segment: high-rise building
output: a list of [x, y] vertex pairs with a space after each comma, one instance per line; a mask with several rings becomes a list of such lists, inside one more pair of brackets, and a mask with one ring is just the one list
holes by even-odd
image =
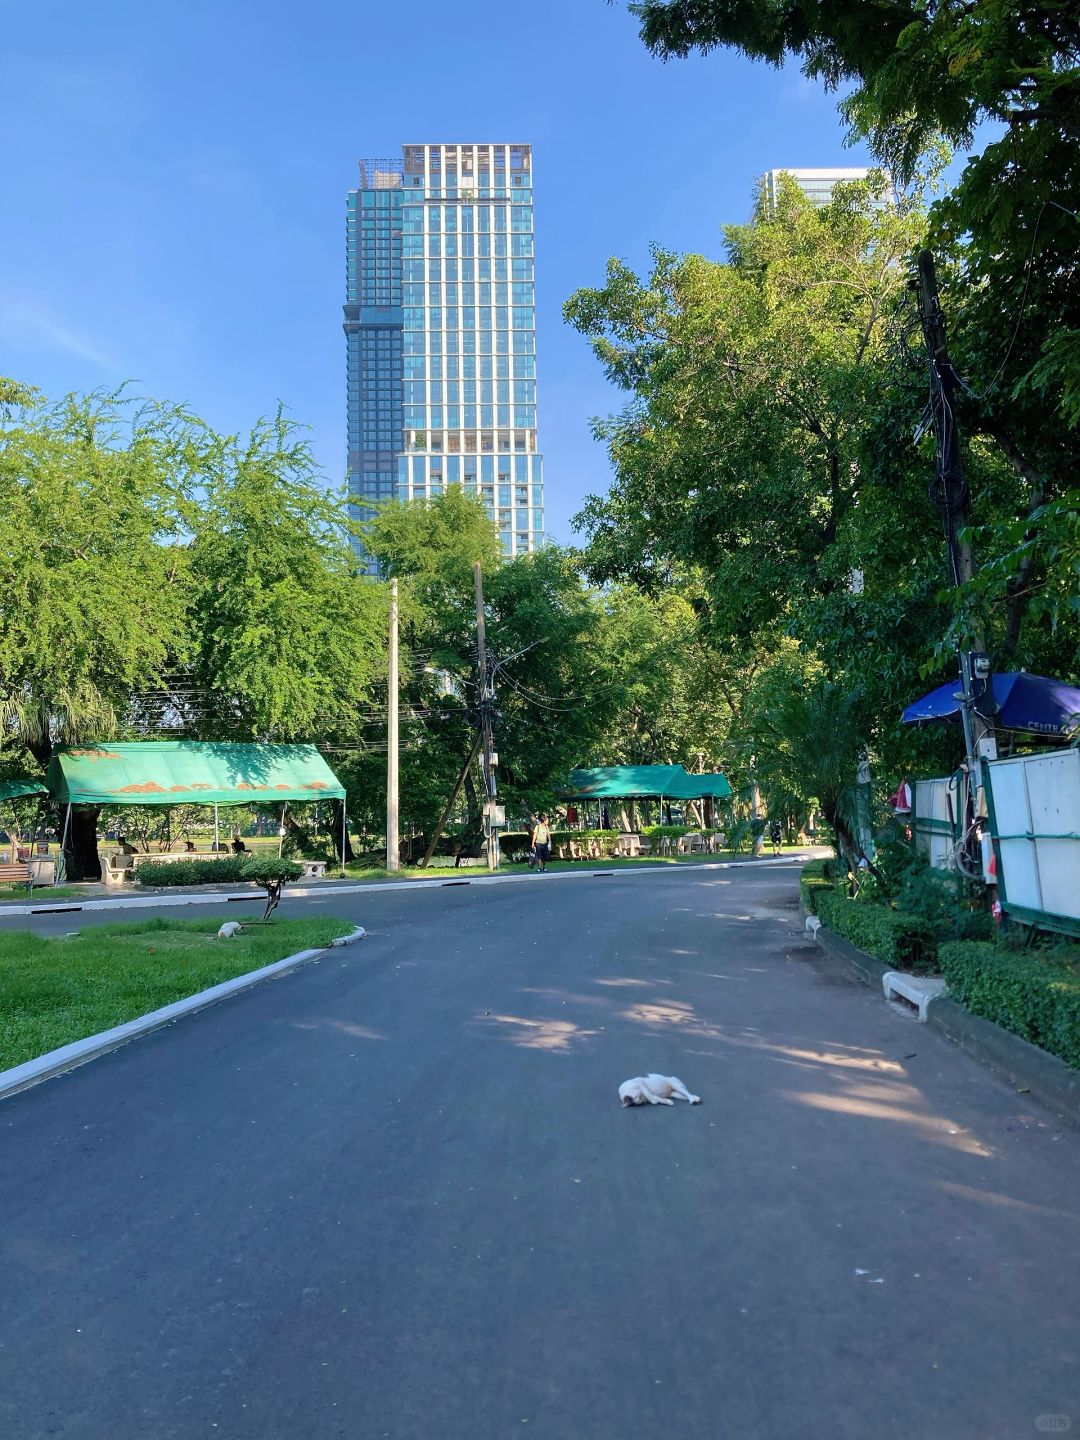
[[[817, 209], [831, 202], [834, 187], [841, 182], [865, 180], [872, 171], [867, 166], [829, 169], [801, 168], [785, 168], [768, 170], [762, 178], [765, 206], [770, 213], [774, 212], [777, 199], [780, 175], [787, 174], [795, 180], [806, 197]], [[889, 185], [877, 203], [883, 207], [890, 202], [893, 189]]]
[[544, 531], [542, 459], [537, 442], [532, 161], [530, 145], [502, 144], [405, 144], [401, 159], [362, 160], [358, 185], [347, 200], [347, 299], [344, 309], [348, 359], [348, 467], [350, 492], [360, 514], [369, 500], [425, 498], [456, 484], [482, 497], [497, 525], [506, 555], [519, 555], [539, 547]]

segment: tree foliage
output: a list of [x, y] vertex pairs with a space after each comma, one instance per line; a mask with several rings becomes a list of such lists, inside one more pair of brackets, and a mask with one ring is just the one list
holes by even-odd
[[28, 389], [6, 382], [7, 409], [0, 435], [0, 700], [5, 743], [28, 750], [43, 764], [54, 744], [102, 737], [122, 726], [133, 688], [154, 683], [186, 655], [190, 584], [189, 555], [181, 540], [191, 514], [187, 493], [192, 456], [187, 442], [189, 416], [166, 406], [133, 403], [118, 392], [69, 398], [51, 407]]
[[377, 587], [362, 582], [350, 542], [344, 500], [321, 485], [306, 443], [280, 413], [273, 422], [258, 424], [248, 438], [214, 437], [206, 458], [206, 472], [190, 553], [194, 696], [187, 708], [205, 737], [289, 741], [349, 726], [365, 703], [365, 693], [381, 663], [386, 621], [384, 597]]
[[1005, 0], [934, 0], [927, 4], [867, 5], [858, 0], [732, 6], [713, 0], [642, 0], [632, 5], [648, 48], [665, 59], [726, 45], [778, 67], [793, 56], [809, 77], [850, 92], [840, 107], [855, 137], [863, 137], [900, 185], [908, 184], [937, 135], [966, 150], [986, 121], [992, 138], [969, 160], [957, 183], [930, 210], [927, 238], [941, 258], [942, 296], [951, 327], [953, 359], [966, 384], [955, 415], [965, 433], [989, 439], [1015, 474], [1014, 505], [983, 521], [980, 541], [996, 552], [977, 596], [1003, 613], [1002, 649], [1013, 664], [1022, 651], [1020, 631], [1029, 607], [1053, 628], [1071, 619], [1080, 563], [1075, 536], [1080, 503], [1075, 485], [1080, 409], [1080, 25], [1076, 6], [1041, 0], [1020, 7]]

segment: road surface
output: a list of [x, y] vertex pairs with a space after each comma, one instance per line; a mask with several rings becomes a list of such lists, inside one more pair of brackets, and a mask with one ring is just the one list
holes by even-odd
[[[742, 868], [508, 885], [337, 896], [332, 908], [369, 928], [368, 940], [0, 1104], [0, 1432], [6, 1439], [493, 1440], [712, 1440], [761, 1436], [1005, 1440], [1080, 1421], [1080, 1137], [833, 967], [800, 932], [795, 869]], [[677, 1074], [704, 1099], [701, 1107], [620, 1111], [617, 1084], [646, 1070]]]

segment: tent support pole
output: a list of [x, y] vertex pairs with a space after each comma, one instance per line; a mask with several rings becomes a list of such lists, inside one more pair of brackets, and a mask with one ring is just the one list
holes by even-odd
[[71, 817], [71, 803], [69, 802], [66, 809], [65, 820], [61, 840], [59, 860], [57, 871], [58, 880], [63, 881], [66, 877], [66, 847]]
[[218, 804], [214, 803], [214, 849], [217, 853], [220, 848], [219, 823], [219, 813]]
[[287, 808], [287, 801], [282, 807], [281, 822], [279, 828], [279, 859], [282, 854], [285, 826], [285, 819]]
[[347, 826], [346, 799], [344, 795], [342, 797], [342, 838], [341, 861], [341, 868], [340, 872], [342, 877], [346, 875], [345, 864], [346, 848]]

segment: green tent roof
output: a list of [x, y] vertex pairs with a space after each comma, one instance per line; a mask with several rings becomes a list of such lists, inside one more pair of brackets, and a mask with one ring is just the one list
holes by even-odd
[[660, 766], [616, 766], [572, 770], [569, 788], [563, 793], [570, 798], [593, 799], [618, 799], [662, 797], [674, 799], [721, 798], [731, 795], [731, 789], [723, 775], [716, 773], [705, 775], [688, 775], [681, 765]]
[[50, 762], [46, 778], [50, 793], [62, 803], [104, 805], [173, 805], [186, 803], [236, 805], [253, 802], [309, 801], [344, 797], [344, 788], [313, 745], [270, 745], [185, 741], [107, 744], [62, 750]]
[[677, 787], [670, 792], [672, 798], [689, 799], [711, 798], [720, 799], [730, 797], [732, 793], [730, 785], [723, 774], [718, 772], [700, 774], [684, 774]]
[[39, 781], [28, 778], [18, 778], [0, 781], [0, 800], [12, 799], [47, 794], [47, 787]]

